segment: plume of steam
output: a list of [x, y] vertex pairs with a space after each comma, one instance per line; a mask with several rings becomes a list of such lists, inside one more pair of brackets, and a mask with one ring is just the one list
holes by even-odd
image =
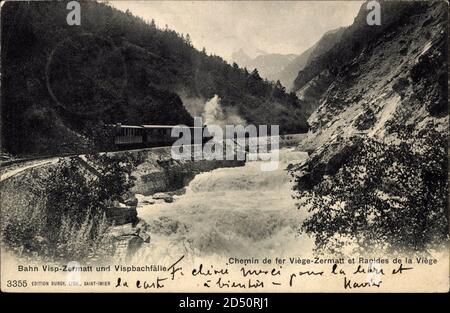
[[225, 118], [223, 110], [220, 105], [220, 98], [216, 95], [207, 102], [206, 103], [204, 107], [204, 111], [202, 116], [204, 121], [206, 125], [219, 124], [218, 122], [222, 122], [226, 119]]
[[223, 128], [227, 125], [245, 125], [245, 121], [237, 114], [231, 110], [228, 110], [222, 107], [220, 103], [220, 98], [216, 95], [208, 101], [207, 101], [204, 107], [204, 111], [202, 115], [204, 121], [206, 125], [217, 125]]
[[200, 117], [203, 115], [205, 104], [205, 100], [201, 98], [189, 96], [184, 90], [182, 90], [177, 92], [179, 95], [182, 101], [184, 106], [191, 116], [196, 117]]
[[218, 125], [224, 129], [225, 125], [246, 125], [245, 120], [240, 117], [238, 113], [234, 110], [229, 108], [225, 108], [221, 106], [221, 98], [217, 95], [205, 102], [205, 100], [198, 97], [190, 97], [184, 92], [179, 92], [180, 97], [185, 107], [189, 113], [193, 116], [201, 116], [204, 124], [209, 125]]

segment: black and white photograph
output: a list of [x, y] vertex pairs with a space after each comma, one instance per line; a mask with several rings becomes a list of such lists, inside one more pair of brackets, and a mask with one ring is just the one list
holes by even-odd
[[[448, 1], [162, 1], [5, 1], [1, 3], [0, 235], [2, 292], [237, 292], [242, 293], [359, 292], [449, 292], [448, 80]], [[225, 307], [266, 308], [269, 303], [262, 297], [220, 303]], [[179, 308], [197, 305], [186, 299], [179, 302]]]

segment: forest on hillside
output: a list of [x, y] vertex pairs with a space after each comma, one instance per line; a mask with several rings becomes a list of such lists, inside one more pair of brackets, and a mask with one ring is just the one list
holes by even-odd
[[247, 123], [258, 124], [279, 124], [281, 133], [303, 132], [308, 129], [306, 113], [301, 102], [294, 93], [288, 93], [279, 82], [270, 82], [261, 78], [257, 70], [250, 72], [234, 64], [230, 65], [220, 57], [195, 49], [188, 34], [180, 34], [166, 27], [158, 27], [154, 20], [146, 21], [130, 13], [117, 10], [106, 4], [88, 1], [81, 1], [81, 26], [69, 26], [66, 22], [66, 1], [58, 2], [7, 2], [2, 8], [2, 147], [2, 151], [17, 155], [36, 155], [104, 149], [111, 143], [106, 137], [103, 125], [107, 123], [141, 124], [192, 124], [192, 117], [186, 109], [181, 97], [207, 100], [216, 95], [220, 96], [223, 108], [239, 115]]

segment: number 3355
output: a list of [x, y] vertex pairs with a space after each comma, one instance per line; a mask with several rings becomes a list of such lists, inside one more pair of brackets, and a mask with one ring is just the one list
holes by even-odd
[[7, 280], [7, 287], [19, 288], [23, 287], [27, 287], [27, 281], [25, 280]]

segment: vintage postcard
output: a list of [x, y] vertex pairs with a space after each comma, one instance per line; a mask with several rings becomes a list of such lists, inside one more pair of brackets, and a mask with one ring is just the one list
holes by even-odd
[[261, 293], [261, 298], [234, 299], [222, 306], [263, 308], [268, 305], [263, 293], [338, 292], [449, 292], [448, 135], [448, 1], [84, 1], [6, 1], [1, 3], [1, 121], [0, 180], [1, 292], [140, 292]]

